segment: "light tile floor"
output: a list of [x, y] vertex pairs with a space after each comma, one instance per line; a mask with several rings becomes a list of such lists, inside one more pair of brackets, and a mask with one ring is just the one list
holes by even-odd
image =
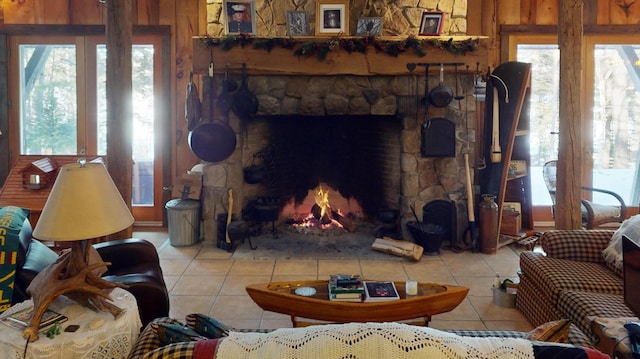
[[530, 331], [532, 327], [517, 309], [505, 308], [493, 304], [491, 287], [497, 272], [503, 277], [517, 281], [518, 257], [522, 248], [515, 245], [503, 247], [494, 255], [467, 252], [457, 253], [442, 249], [440, 256], [423, 256], [419, 262], [357, 259], [349, 260], [234, 260], [231, 253], [203, 243], [182, 247], [170, 246], [167, 230], [139, 228], [134, 233], [135, 237], [147, 239], [155, 245], [158, 250], [166, 284], [170, 292], [170, 316], [183, 321], [186, 314], [197, 312], [206, 313], [236, 328], [270, 328], [291, 327], [289, 316], [261, 310], [248, 296], [244, 288], [247, 284], [275, 281], [314, 279], [323, 279], [332, 273], [358, 273], [367, 278], [401, 280], [414, 279], [420, 281], [459, 285], [471, 288], [467, 297], [454, 311], [433, 316], [429, 326], [440, 329], [464, 329], [475, 330], [494, 329]]

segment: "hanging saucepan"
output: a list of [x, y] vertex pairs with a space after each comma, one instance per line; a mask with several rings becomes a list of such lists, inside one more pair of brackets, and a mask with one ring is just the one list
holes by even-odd
[[222, 89], [222, 93], [218, 97], [216, 102], [219, 112], [227, 119], [228, 113], [231, 108], [233, 104], [233, 97], [230, 92], [228, 84], [232, 82], [228, 78], [228, 66], [225, 66], [225, 72], [223, 84]]
[[197, 125], [189, 135], [189, 144], [192, 151], [196, 156], [202, 160], [210, 162], [219, 162], [224, 160], [232, 154], [236, 146], [236, 137], [235, 133], [227, 123], [222, 121], [214, 120], [214, 115], [213, 106], [215, 95], [215, 89], [213, 72], [213, 61], [210, 62], [209, 69], [209, 122], [203, 122]]
[[440, 63], [440, 80], [439, 85], [431, 90], [428, 96], [430, 104], [434, 106], [440, 108], [448, 106], [451, 102], [453, 98], [453, 92], [448, 86], [444, 84], [444, 65]]
[[242, 83], [239, 89], [233, 96], [233, 102], [232, 109], [235, 114], [240, 118], [246, 118], [253, 115], [257, 113], [258, 109], [258, 100], [254, 93], [251, 92], [248, 87], [246, 72], [246, 65], [244, 62], [242, 65]]

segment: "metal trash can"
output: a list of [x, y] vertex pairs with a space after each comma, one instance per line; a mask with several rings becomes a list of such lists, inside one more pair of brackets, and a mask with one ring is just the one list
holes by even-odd
[[195, 244], [200, 238], [200, 201], [189, 199], [174, 199], [167, 202], [165, 206], [167, 213], [169, 238], [171, 246], [187, 246]]

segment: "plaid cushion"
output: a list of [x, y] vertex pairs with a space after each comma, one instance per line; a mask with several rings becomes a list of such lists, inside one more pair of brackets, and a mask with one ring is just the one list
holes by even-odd
[[135, 359], [142, 358], [144, 354], [145, 354], [163, 345], [161, 340], [152, 328], [151, 325], [152, 323], [163, 324], [181, 324], [180, 322], [174, 319], [164, 317], [162, 318], [158, 318], [154, 320], [146, 326], [136, 341], [131, 352], [129, 354], [128, 359]]
[[167, 345], [157, 348], [146, 354], [141, 357], [144, 359], [169, 359], [167, 358], [176, 359], [192, 359], [194, 356], [194, 351], [197, 341], [191, 341], [189, 342], [185, 342], [175, 343]]
[[596, 343], [598, 337], [591, 331], [591, 321], [588, 317], [590, 316], [608, 318], [625, 317], [635, 317], [634, 313], [625, 305], [623, 295], [608, 294], [602, 293], [590, 293], [571, 291], [563, 291], [560, 295], [558, 303], [558, 310], [562, 313], [576, 325]]
[[446, 330], [446, 331], [457, 335], [469, 337], [489, 337], [512, 338], [524, 338], [527, 334], [527, 332], [516, 331], [504, 330]]
[[561, 319], [561, 317], [555, 308], [555, 303], [550, 300], [524, 272], [520, 277], [520, 282], [518, 288], [516, 299], [516, 307], [532, 325], [537, 326], [550, 321]]
[[622, 279], [607, 269], [604, 264], [589, 262], [554, 258], [535, 252], [522, 252], [520, 256], [520, 264], [522, 272], [533, 281], [536, 285], [551, 302], [555, 308], [560, 292], [564, 290], [580, 291], [598, 293], [622, 294], [624, 290]]
[[602, 252], [608, 245], [614, 232], [613, 230], [551, 230], [543, 233], [539, 240], [543, 250], [548, 256], [561, 259], [589, 262], [604, 263]]

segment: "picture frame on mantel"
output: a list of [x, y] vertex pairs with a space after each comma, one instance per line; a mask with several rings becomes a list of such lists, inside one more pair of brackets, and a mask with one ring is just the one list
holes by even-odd
[[348, 27], [349, 25], [349, 0], [316, 0], [316, 27], [315, 36], [326, 36], [349, 35]]
[[226, 19], [226, 27], [225, 25], [226, 34], [232, 35], [237, 34], [242, 34], [257, 35], [256, 24], [255, 0], [237, 0], [233, 1], [227, 0], [223, 0], [223, 9], [224, 19]]
[[304, 11], [287, 11], [287, 15], [286, 19], [287, 23], [287, 32], [288, 36], [308, 36], [309, 34], [308, 14]]
[[419, 34], [421, 36], [437, 36], [441, 35], [444, 19], [444, 12], [424, 12], [422, 17]]
[[368, 37], [375, 36], [382, 36], [383, 17], [362, 17], [358, 19], [356, 34], [356, 36], [364, 36]]

